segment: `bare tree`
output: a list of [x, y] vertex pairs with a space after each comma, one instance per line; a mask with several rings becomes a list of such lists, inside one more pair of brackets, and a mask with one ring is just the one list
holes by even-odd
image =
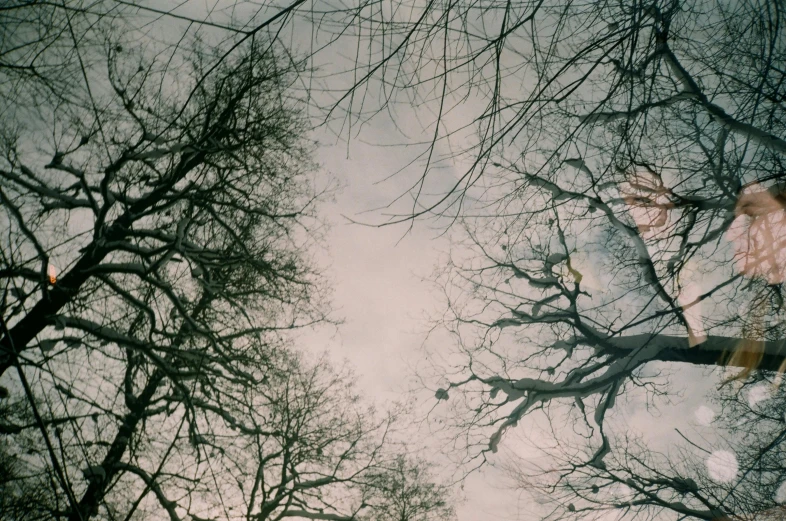
[[[423, 165], [393, 222], [431, 215], [459, 221], [453, 258], [438, 273], [449, 311], [438, 320], [454, 335], [461, 360], [438, 368], [436, 398], [448, 401], [472, 459], [496, 451], [505, 432], [541, 412], [561, 424], [576, 425], [585, 441], [577, 467], [602, 472], [615, 451], [604, 421], [620, 395], [639, 386], [655, 394], [669, 394], [669, 381], [646, 370], [654, 361], [736, 366], [739, 378], [750, 377], [752, 369], [779, 371], [784, 369], [784, 195], [786, 45], [783, 7], [779, 2], [657, 1], [619, 2], [428, 2], [411, 8], [407, 15], [363, 18], [373, 63], [358, 68], [364, 81], [380, 81], [383, 106], [393, 112], [403, 98], [416, 106], [431, 137], [422, 150]], [[462, 169], [448, 184], [435, 173], [441, 165]], [[372, 39], [383, 32], [388, 38], [385, 43]]]
[[773, 386], [772, 379], [756, 382], [747, 382], [734, 387], [727, 385], [713, 394], [714, 407], [721, 411], [712, 419], [711, 409], [702, 405], [705, 425], [693, 426], [685, 424], [674, 431], [679, 434], [681, 443], [660, 444], [666, 448], [654, 450], [646, 440], [631, 433], [615, 433], [614, 447], [601, 466], [587, 465], [580, 455], [584, 449], [569, 443], [548, 451], [549, 468], [537, 469], [523, 461], [510, 461], [504, 465], [515, 481], [515, 487], [545, 506], [548, 519], [598, 519], [609, 516], [619, 519], [682, 519], [731, 520], [780, 519], [786, 502], [786, 469], [784, 465], [784, 412], [781, 388]]
[[[6, 490], [29, 494], [36, 488], [48, 518], [86, 519], [93, 516], [131, 518], [153, 508], [175, 520], [196, 508], [215, 509], [225, 503], [222, 490], [195, 508], [193, 492], [208, 485], [199, 480], [230, 471], [220, 466], [226, 450], [214, 437], [233, 439], [228, 433], [242, 422], [252, 440], [268, 434], [260, 417], [265, 382], [286, 342], [286, 331], [325, 320], [324, 290], [305, 253], [319, 235], [314, 206], [330, 183], [314, 179], [305, 122], [289, 88], [301, 65], [283, 57], [283, 48], [263, 35], [240, 37], [225, 50], [207, 47], [187, 35], [179, 47], [166, 47], [155, 57], [147, 40], [134, 47], [122, 33], [105, 37], [96, 50], [72, 41], [82, 77], [69, 79], [77, 97], [55, 96], [31, 111], [21, 100], [4, 131], [0, 188], [6, 237], [2, 245], [3, 300], [1, 365], [8, 408], [2, 424], [11, 454], [20, 454], [18, 477]], [[53, 7], [65, 36], [57, 35], [52, 45], [75, 37], [70, 16], [111, 26], [112, 19], [88, 20], [91, 14]], [[262, 519], [291, 506], [291, 499], [269, 509]], [[202, 445], [213, 442], [219, 454], [211, 459]], [[248, 504], [249, 512], [261, 509], [258, 494]], [[280, 488], [292, 485], [282, 477]], [[37, 44], [50, 46], [43, 36]]]
[[451, 490], [448, 485], [437, 483], [432, 475], [429, 464], [400, 455], [391, 461], [388, 467], [383, 467], [370, 473], [365, 502], [371, 506], [369, 519], [384, 521], [444, 521], [455, 519]]
[[[309, 214], [317, 192], [293, 179], [307, 179], [309, 167], [306, 144], [301, 137], [306, 127], [287, 91], [303, 64], [280, 60], [281, 48], [261, 35], [257, 38], [243, 37], [223, 51], [200, 44], [187, 52], [175, 47], [154, 48], [148, 41], [131, 48], [105, 37], [98, 54], [74, 45], [84, 56], [80, 78], [71, 89], [86, 96], [66, 105], [57, 100], [38, 107], [38, 114], [17, 110], [4, 135], [4, 202], [12, 233], [3, 275], [19, 276], [36, 284], [35, 290], [17, 287], [18, 298], [43, 296], [29, 309], [18, 308], [13, 316], [23, 315], [3, 337], [2, 371], [21, 352], [63, 306], [72, 302], [89, 279], [92, 283], [102, 274], [89, 272], [115, 252], [136, 253], [146, 262], [120, 269], [130, 277], [144, 277], [175, 259], [194, 274], [194, 288], [209, 287], [210, 261], [215, 265], [221, 246], [210, 252], [211, 234], [231, 229], [226, 243], [249, 241], [260, 226], [270, 225], [273, 240], [284, 236], [285, 223], [292, 223], [288, 243], [293, 246], [304, 237], [293, 233], [305, 229], [298, 219]], [[256, 270], [276, 269], [272, 252], [260, 240], [256, 250], [239, 248], [237, 255], [255, 259]], [[184, 237], [201, 227], [198, 250], [176, 258]], [[66, 223], [72, 214], [82, 227], [71, 243], [60, 244], [76, 233], [54, 226]], [[292, 271], [288, 279], [294, 282], [302, 273], [287, 258], [274, 259]], [[40, 225], [49, 233], [45, 241], [35, 236]], [[175, 251], [162, 251], [160, 245], [177, 243]], [[245, 176], [226, 176], [231, 171], [253, 172]], [[248, 194], [248, 200], [237, 204], [237, 194]], [[185, 314], [186, 308], [175, 304], [175, 312]], [[150, 59], [152, 51], [166, 53]], [[157, 231], [144, 233], [145, 225]], [[92, 238], [85, 230], [92, 225]], [[203, 249], [208, 258], [198, 258]], [[136, 246], [125, 245], [126, 238]]]
[[[767, 191], [776, 202], [782, 200], [779, 187], [784, 152], [783, 65], [786, 61], [780, 6], [773, 3], [671, 2], [573, 3], [559, 2], [511, 2], [494, 5], [432, 2], [416, 9], [411, 17], [393, 24], [398, 42], [384, 50], [369, 77], [383, 78], [393, 92], [411, 92], [416, 102], [424, 87], [436, 95], [426, 171], [412, 189], [414, 205], [402, 220], [430, 212], [462, 220], [455, 260], [445, 270], [443, 280], [450, 311], [444, 322], [456, 335], [466, 361], [449, 371], [437, 399], [465, 389], [460, 425], [475, 432], [473, 456], [495, 449], [504, 432], [532, 411], [558, 401], [595, 426], [589, 463], [600, 464], [609, 447], [601, 425], [616, 397], [632, 384], [667, 390], [641, 375], [641, 367], [652, 360], [713, 364], [733, 350], [732, 365], [776, 370], [783, 364], [779, 263], [761, 247], [765, 230], [775, 234], [774, 251], [778, 251], [782, 225], [772, 220], [774, 213], [740, 196]], [[425, 184], [442, 140], [465, 136], [446, 130], [459, 110], [474, 111], [475, 138], [462, 154], [443, 158], [467, 166], [454, 186], [434, 199], [424, 199]], [[388, 64], [418, 57], [418, 70], [407, 76]], [[736, 218], [749, 243], [741, 245], [729, 230]], [[483, 103], [463, 102], [478, 95]]]
[[[307, 361], [291, 349], [293, 330], [330, 321], [325, 286], [308, 257], [322, 238], [316, 207], [331, 192], [332, 180], [317, 173], [308, 139], [307, 94], [301, 87], [307, 63], [284, 44], [289, 23], [303, 1], [284, 6], [257, 4], [243, 22], [166, 11], [142, 4], [97, 1], [62, 4], [19, 2], [0, 9], [5, 27], [0, 49], [5, 126], [0, 145], [0, 198], [5, 239], [0, 245], [1, 304], [0, 333], [0, 486], [2, 515], [22, 519], [280, 519], [288, 517], [345, 521], [368, 515], [385, 504], [365, 502], [369, 490], [388, 486], [384, 472], [397, 461], [389, 442], [396, 414], [379, 415], [356, 395], [347, 372], [332, 370], [326, 360]], [[435, 488], [422, 478], [408, 489], [435, 496]]]

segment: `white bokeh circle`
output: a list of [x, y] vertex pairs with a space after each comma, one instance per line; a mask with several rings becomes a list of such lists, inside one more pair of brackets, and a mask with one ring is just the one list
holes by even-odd
[[774, 501], [779, 504], [786, 504], [786, 480], [779, 487], [776, 491], [774, 497]]
[[711, 424], [715, 417], [715, 412], [707, 406], [700, 406], [694, 413], [696, 420], [699, 425], [707, 426]]
[[739, 465], [735, 454], [731, 452], [722, 450], [718, 450], [713, 452], [706, 460], [706, 465], [710, 478], [717, 482], [726, 483], [733, 481], [737, 476], [739, 469]]

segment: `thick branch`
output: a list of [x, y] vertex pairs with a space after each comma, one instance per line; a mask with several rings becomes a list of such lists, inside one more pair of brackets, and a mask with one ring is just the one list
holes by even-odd
[[319, 512], [310, 512], [302, 510], [289, 510], [283, 513], [283, 517], [300, 517], [310, 519], [333, 521], [352, 521], [356, 519], [354, 516], [344, 516], [336, 514]]
[[[696, 365], [734, 365], [733, 360], [727, 360], [727, 354], [736, 352], [748, 345], [742, 339], [734, 337], [710, 336], [702, 343], [693, 347], [689, 346], [688, 337], [642, 334], [630, 336], [605, 339], [605, 343], [610, 347], [604, 347], [600, 354], [608, 354], [618, 357], [630, 356], [631, 352], [646, 346], [654, 348], [648, 350], [652, 355], [648, 361], [681, 362]], [[758, 344], [761, 350], [754, 354], [762, 353], [762, 360], [758, 366], [760, 370], [777, 371], [786, 358], [786, 339], [777, 341], [764, 341]]]

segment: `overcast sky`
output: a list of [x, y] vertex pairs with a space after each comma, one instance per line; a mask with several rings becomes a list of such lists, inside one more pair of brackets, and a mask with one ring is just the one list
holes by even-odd
[[[326, 328], [306, 337], [307, 349], [328, 350], [334, 361], [348, 360], [356, 369], [359, 387], [367, 397], [381, 404], [397, 399], [417, 385], [413, 380], [414, 370], [425, 363], [425, 348], [446, 352], [452, 348], [450, 336], [436, 334], [425, 344], [429, 324], [428, 317], [440, 311], [443, 304], [431, 281], [431, 274], [443, 264], [450, 245], [449, 234], [423, 221], [410, 228], [405, 223], [381, 228], [350, 223], [344, 216], [370, 223], [380, 222], [382, 212], [369, 212], [396, 197], [406, 188], [406, 175], [383, 181], [409, 158], [405, 148], [375, 147], [356, 140], [352, 144], [330, 141], [330, 136], [322, 135], [317, 157], [324, 169], [335, 174], [344, 186], [334, 202], [325, 208], [325, 215], [332, 226], [328, 236], [328, 276], [334, 291], [333, 299], [337, 316], [345, 320], [336, 332]], [[632, 393], [621, 400], [615, 412], [616, 424], [623, 429], [645, 434], [653, 449], [664, 449], [677, 440], [676, 427], [686, 434], [703, 429], [695, 417], [717, 380], [704, 369], [664, 367], [651, 369], [672, 370], [674, 374], [672, 391], [683, 394], [671, 403], [657, 402], [658, 408], [646, 408], [644, 397]], [[536, 520], [546, 513], [527, 491], [510, 489], [510, 481], [501, 469], [487, 467], [469, 476], [463, 488], [464, 502], [459, 509], [459, 520], [501, 519]], [[547, 464], [528, 446], [546, 443], [534, 426], [523, 425], [507, 436], [497, 461], [505, 464], [505, 458], [533, 458], [535, 464]], [[364, 134], [368, 142], [380, 137], [378, 129], [370, 125]], [[425, 390], [419, 395], [428, 407], [436, 403], [432, 394]]]
[[[441, 303], [429, 278], [449, 251], [449, 240], [443, 229], [422, 221], [413, 227], [403, 224], [379, 228], [350, 223], [344, 216], [367, 223], [381, 223], [383, 211], [367, 212], [385, 204], [406, 189], [407, 175], [384, 180], [411, 159], [404, 148], [372, 146], [360, 140], [353, 141], [349, 147], [326, 134], [317, 134], [320, 144], [316, 157], [325, 170], [333, 173], [343, 186], [334, 203], [325, 207], [325, 214], [331, 225], [327, 243], [329, 249], [327, 274], [332, 285], [336, 315], [345, 320], [337, 331], [325, 328], [307, 337], [308, 347], [317, 350], [327, 349], [334, 361], [346, 359], [355, 367], [359, 386], [366, 396], [381, 405], [400, 398], [417, 386], [413, 378], [416, 368], [424, 363], [424, 346], [430, 317], [441, 309]], [[481, 473], [470, 476], [461, 493], [465, 500], [458, 510], [460, 521], [486, 519], [537, 519], [528, 498], [518, 498], [516, 493], [501, 489], [505, 478], [500, 471], [488, 467]], [[365, 142], [379, 142], [385, 138], [385, 126], [367, 126], [362, 134]], [[446, 335], [437, 334], [430, 338], [428, 347], [440, 349], [439, 343], [451, 341]], [[425, 390], [420, 396], [429, 406], [433, 406], [433, 394]]]
[[[415, 375], [428, 373], [426, 351], [447, 355], [454, 347], [454, 338], [440, 331], [430, 333], [431, 317], [438, 317], [445, 307], [433, 278], [446, 264], [455, 227], [425, 219], [385, 226], [386, 206], [408, 192], [422, 171], [424, 145], [406, 145], [402, 143], [428, 143], [434, 133], [427, 104], [413, 109], [402, 106], [392, 121], [384, 114], [351, 131], [340, 123], [320, 128], [311, 136], [316, 140], [315, 157], [322, 170], [335, 178], [341, 186], [333, 201], [321, 209], [330, 228], [318, 260], [331, 287], [334, 318], [344, 321], [337, 329], [322, 327], [299, 337], [299, 348], [319, 353], [326, 351], [337, 365], [346, 359], [356, 371], [358, 388], [365, 397], [383, 408], [395, 401], [414, 397], [421, 400], [415, 414], [435, 408], [435, 419], [448, 407], [435, 399], [434, 390], [446, 383], [435, 378], [419, 381]], [[654, 376], [659, 371], [670, 373], [670, 400], [650, 401], [640, 389], [626, 390], [609, 416], [610, 431], [641, 437], [649, 450], [666, 452], [682, 442], [682, 436], [697, 436], [710, 443], [715, 441], [710, 423], [716, 412], [708, 399], [720, 381], [719, 371], [687, 366], [650, 364], [643, 370]], [[523, 487], [516, 489], [501, 467], [516, 460], [532, 467], [548, 468], [551, 464], [540, 455], [553, 440], [542, 433], [544, 416], [536, 411], [507, 433], [497, 455], [484, 467], [469, 474], [459, 493], [464, 500], [458, 508], [459, 521], [494, 519], [529, 521], [541, 518], [550, 511]], [[448, 189], [467, 170], [460, 162], [442, 161], [437, 169], [430, 170], [425, 194], [427, 198]], [[315, 66], [326, 76], [347, 68], [346, 57], [354, 51], [342, 41], [317, 55]], [[593, 273], [593, 260], [587, 252], [577, 252], [573, 263], [585, 276], [585, 286], [600, 293], [604, 290], [604, 273]], [[471, 98], [444, 117], [447, 132], [473, 121], [480, 100]], [[412, 431], [413, 445], [440, 449], [446, 434], [423, 427]], [[450, 455], [447, 450], [433, 452], [434, 461], [443, 465], [445, 477], [462, 475], [467, 469], [454, 466], [463, 454]], [[326, 107], [327, 92], [317, 79], [312, 93], [315, 103]], [[441, 140], [434, 147], [436, 160], [448, 157], [454, 150]], [[556, 437], [573, 435], [572, 426], [555, 423]], [[746, 395], [749, 401], [763, 398], [767, 391], [749, 390]], [[341, 82], [352, 78], [347, 75], [329, 86], [332, 92], [341, 92]], [[706, 459], [708, 472], [713, 473], [712, 454], [694, 456]], [[407, 212], [405, 198], [392, 211]], [[186, 5], [198, 14], [202, 7], [194, 2]], [[618, 514], [610, 511], [606, 519], [615, 519]]]
[[[417, 385], [413, 379], [415, 369], [425, 363], [425, 348], [447, 352], [453, 347], [448, 335], [433, 335], [424, 346], [429, 325], [428, 317], [441, 311], [443, 304], [431, 280], [434, 272], [444, 262], [450, 246], [449, 233], [426, 222], [379, 227], [352, 224], [343, 216], [369, 223], [380, 223], [383, 211], [370, 212], [401, 194], [407, 187], [406, 175], [384, 180], [411, 159], [406, 148], [375, 147], [358, 140], [348, 146], [323, 133], [317, 157], [325, 170], [333, 173], [344, 186], [334, 203], [325, 207], [326, 218], [332, 225], [328, 237], [327, 273], [334, 292], [333, 299], [337, 316], [345, 320], [338, 330], [323, 329], [307, 337], [307, 349], [328, 350], [334, 361], [346, 359], [357, 369], [358, 385], [367, 397], [381, 404], [397, 399]], [[708, 399], [719, 382], [719, 375], [705, 368], [650, 364], [647, 370], [671, 372], [671, 401], [647, 401], [643, 393], [629, 392], [621, 398], [613, 414], [614, 424], [620, 431], [641, 436], [651, 449], [666, 452], [682, 441], [678, 432], [712, 441], [714, 433], [706, 421], [709, 411], [715, 412]], [[515, 490], [501, 469], [488, 466], [469, 476], [461, 492], [465, 500], [458, 510], [460, 521], [488, 519], [515, 519], [525, 521], [539, 519], [547, 512], [526, 490]], [[539, 433], [536, 423], [522, 425], [506, 437], [496, 461], [500, 465], [512, 458], [520, 458], [540, 466], [549, 464], [532, 447], [549, 441]], [[373, 142], [384, 138], [384, 127], [368, 126], [364, 132], [365, 141]], [[418, 394], [429, 408], [436, 403], [431, 390]], [[604, 519], [616, 519], [616, 514], [610, 513]]]

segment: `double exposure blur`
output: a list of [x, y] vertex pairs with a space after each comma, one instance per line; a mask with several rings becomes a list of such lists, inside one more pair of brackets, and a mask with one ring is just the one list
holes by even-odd
[[503, 466], [527, 499], [527, 518], [564, 519], [750, 520], [779, 518], [786, 503], [786, 305], [786, 10], [779, 0], [630, 0], [586, 2], [559, 0], [468, 0], [257, 3], [228, 1], [172, 14], [151, 3], [108, 1], [68, 5], [21, 1], [2, 9], [1, 72], [0, 199], [2, 205], [0, 363], [0, 475], [6, 475], [0, 506], [9, 518], [206, 519], [449, 519], [455, 514], [426, 466], [387, 449], [397, 419], [361, 406], [346, 373], [292, 351], [292, 330], [329, 320], [325, 286], [307, 253], [320, 241], [317, 207], [331, 189], [311, 160], [314, 127], [352, 140], [380, 121], [410, 167], [382, 174], [404, 181], [405, 193], [386, 194], [384, 225], [428, 219], [453, 240], [450, 258], [436, 267], [442, 307], [431, 330], [449, 333], [418, 381], [429, 390], [429, 418], [451, 438], [444, 451], [471, 470], [486, 464]]

